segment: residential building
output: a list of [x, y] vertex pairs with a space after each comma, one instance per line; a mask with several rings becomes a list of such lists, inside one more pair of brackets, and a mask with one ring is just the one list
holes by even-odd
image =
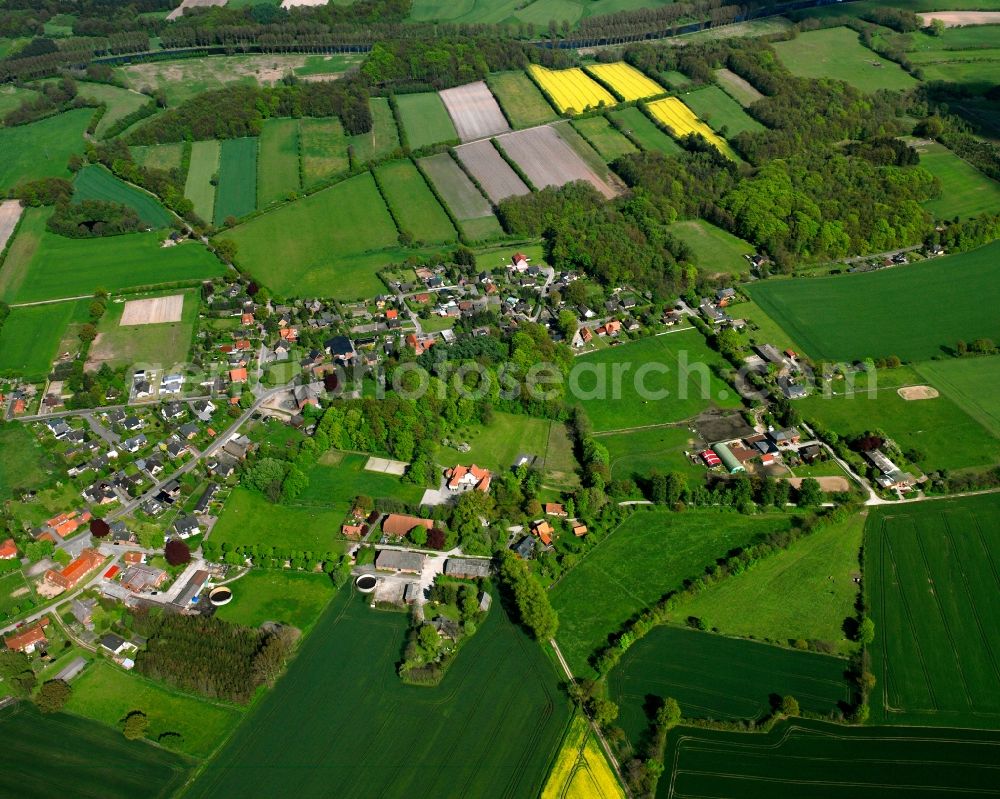
[[13, 635], [3, 638], [7, 649], [26, 654], [32, 654], [36, 649], [44, 647], [47, 642], [45, 631], [51, 620], [46, 616], [30, 626]]
[[492, 475], [490, 471], [473, 464], [469, 466], [459, 465], [446, 469], [444, 474], [448, 490], [454, 494], [472, 490], [477, 490], [485, 493], [489, 491]]
[[424, 528], [428, 531], [433, 528], [433, 520], [402, 514], [388, 514], [383, 521], [382, 526], [383, 533], [388, 536], [395, 538], [401, 538], [408, 535], [413, 529], [419, 526]]

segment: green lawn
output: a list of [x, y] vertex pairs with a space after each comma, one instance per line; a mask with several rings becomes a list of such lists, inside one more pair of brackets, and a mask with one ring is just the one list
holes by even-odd
[[257, 190], [256, 183], [258, 138], [242, 138], [240, 139], [229, 139], [222, 142], [219, 170], [219, 176], [214, 213], [215, 226], [221, 226], [228, 217], [240, 218], [254, 211], [257, 206]]
[[233, 600], [216, 611], [216, 616], [228, 622], [257, 627], [267, 621], [276, 621], [308, 632], [336, 592], [329, 575], [290, 571], [254, 569], [228, 586], [233, 590]]
[[738, 102], [716, 85], [710, 85], [684, 94], [682, 99], [698, 116], [715, 130], [727, 137], [732, 137], [742, 132], [759, 132], [765, 130], [764, 126], [745, 112]]
[[350, 168], [349, 149], [349, 139], [345, 134], [340, 120], [336, 118], [312, 118], [298, 120], [299, 130], [299, 143], [304, 181], [307, 186], [341, 173], [345, 172]]
[[1000, 411], [996, 399], [1000, 394], [1000, 357], [956, 359], [924, 362], [914, 368], [927, 381], [995, 436], [1000, 438]]
[[341, 525], [344, 519], [344, 510], [320, 506], [315, 507], [272, 504], [259, 493], [238, 486], [228, 499], [217, 523], [211, 533], [211, 540], [222, 546], [236, 547], [260, 545], [314, 552], [318, 557], [338, 549]]
[[370, 457], [366, 455], [329, 451], [308, 472], [309, 486], [296, 501], [295, 505], [311, 508], [336, 510], [343, 517], [353, 506], [355, 497], [362, 494], [375, 498], [392, 498], [410, 504], [418, 504], [423, 494], [423, 487], [409, 483], [404, 483], [396, 476], [363, 469]]
[[68, 162], [71, 155], [82, 153], [84, 148], [83, 135], [94, 113], [93, 108], [82, 108], [63, 113], [34, 123], [7, 128], [0, 128], [0, 152], [5, 154], [0, 160], [0, 190], [9, 190], [21, 182], [48, 177], [69, 177]]
[[599, 442], [609, 450], [611, 471], [613, 479], [628, 479], [647, 476], [654, 470], [664, 474], [671, 471], [683, 473], [689, 477], [699, 481], [703, 479], [706, 472], [703, 466], [692, 464], [683, 453], [691, 451], [699, 439], [687, 426], [675, 427], [663, 427], [599, 436]]
[[799, 77], [841, 79], [865, 92], [873, 92], [880, 89], [899, 90], [911, 89], [917, 82], [897, 64], [881, 57], [861, 44], [859, 34], [847, 28], [836, 27], [802, 33], [790, 40], [772, 43], [780, 59], [791, 72]]
[[80, 82], [78, 86], [78, 96], [85, 99], [92, 99], [107, 105], [107, 110], [96, 128], [95, 134], [100, 140], [120, 120], [151, 102], [152, 98], [137, 92], [106, 84]]
[[661, 81], [674, 90], [682, 90], [691, 85], [691, 79], [682, 72], [675, 70], [667, 70], [660, 73]]
[[372, 611], [363, 597], [349, 589], [341, 591], [329, 606], [276, 687], [270, 691], [186, 793], [190, 799], [256, 796], [294, 796], [306, 799], [335, 796], [339, 799], [472, 796], [482, 799], [537, 796], [571, 715], [554, 667], [541, 648], [508, 620], [499, 601], [463, 648], [439, 687], [408, 686], [399, 681], [396, 670], [409, 620], [405, 614]]
[[623, 155], [639, 151], [630, 140], [611, 125], [604, 116], [595, 116], [572, 121], [573, 126], [594, 148], [606, 161], [610, 162]]
[[74, 201], [97, 200], [116, 203], [130, 207], [136, 212], [142, 221], [152, 228], [165, 228], [170, 226], [174, 220], [171, 214], [164, 208], [156, 197], [119, 179], [104, 167], [99, 165], [86, 165], [78, 172], [74, 180]]
[[455, 241], [457, 233], [448, 216], [428, 186], [420, 172], [410, 159], [387, 163], [377, 168], [375, 172], [389, 207], [392, 211], [402, 231], [409, 234], [416, 243], [437, 243]]
[[[0, 616], [7, 618], [25, 610], [30, 606], [28, 602], [33, 601], [34, 597], [22, 571], [18, 570], [0, 576]], [[3, 437], [9, 444], [9, 439], [5, 436]], [[34, 464], [28, 463], [29, 467]]]
[[755, 302], [751, 300], [739, 302], [729, 307], [729, 314], [736, 318], [743, 318], [748, 324], [746, 329], [749, 342], [756, 345], [772, 344], [780, 350], [791, 349], [796, 352], [802, 352], [801, 348], [792, 338], [785, 329], [781, 327]]
[[[709, 349], [702, 334], [693, 328], [685, 331], [647, 338], [584, 355], [575, 360], [574, 373], [580, 373], [574, 384], [574, 374], [570, 376], [569, 396], [582, 401], [596, 431], [622, 430], [689, 419], [710, 407], [736, 408], [740, 405], [737, 393], [717, 376], [714, 370], [723, 364], [721, 356]], [[647, 398], [639, 392], [644, 387]], [[620, 378], [616, 378], [616, 370], [621, 372]]]
[[718, 583], [690, 599], [677, 605], [671, 616], [674, 621], [682, 624], [689, 615], [699, 617], [705, 624], [721, 633], [788, 644], [800, 639], [831, 642], [841, 654], [849, 654], [858, 646], [845, 638], [844, 621], [855, 616], [855, 601], [860, 587], [853, 579], [860, 573], [859, 557], [866, 514], [855, 515], [841, 523], [829, 525], [798, 541], [789, 548], [762, 560], [746, 572]]
[[290, 119], [274, 119], [265, 121], [261, 129], [257, 184], [259, 203], [261, 207], [283, 199], [299, 190], [299, 145], [298, 120]]
[[397, 95], [396, 100], [400, 118], [411, 150], [440, 142], [458, 140], [458, 135], [442, 101], [435, 91], [425, 93]]
[[129, 148], [134, 160], [141, 166], [167, 170], [178, 169], [182, 166], [184, 143], [169, 143], [171, 144], [133, 146]]
[[129, 673], [107, 662], [96, 662], [86, 669], [82, 675], [73, 681], [73, 693], [65, 708], [68, 713], [92, 719], [114, 727], [130, 712], [141, 709], [150, 720], [146, 737], [166, 748], [199, 758], [208, 757], [242, 717], [242, 713], [234, 707], [215, 703], [205, 698], [180, 693], [134, 673]]
[[609, 111], [612, 118], [621, 123], [624, 129], [630, 132], [640, 144], [644, 150], [662, 153], [666, 155], [676, 155], [681, 153], [682, 149], [675, 140], [660, 129], [637, 107], [628, 107]]
[[985, 212], [996, 213], [1000, 208], [1000, 184], [980, 172], [970, 164], [937, 142], [926, 142], [917, 146], [920, 156], [920, 164], [941, 182], [941, 195], [923, 204], [936, 218], [949, 220], [955, 217], [970, 217]]
[[782, 515], [741, 516], [735, 513], [708, 511], [671, 512], [660, 510], [639, 510], [593, 549], [551, 591], [552, 603], [561, 618], [557, 640], [574, 673], [580, 676], [592, 676], [588, 658], [606, 643], [608, 636], [619, 631], [622, 625], [636, 613], [659, 600], [666, 593], [681, 588], [684, 580], [697, 577], [733, 548], [747, 544], [759, 535], [789, 527], [790, 518]]
[[468, 452], [460, 452], [454, 447], [439, 447], [437, 455], [438, 461], [445, 466], [474, 463], [498, 472], [510, 470], [519, 454], [534, 455], [545, 460], [548, 444], [550, 427], [552, 423], [548, 420], [497, 411], [488, 427], [476, 426], [450, 434], [449, 438], [455, 443], [468, 443], [471, 447]]
[[[357, 54], [337, 53], [336, 54], [307, 56], [305, 65], [295, 69], [295, 74], [300, 76], [336, 74], [345, 71], [364, 59]], [[257, 5], [256, 0], [242, 0], [242, 5]], [[227, 5], [231, 7], [235, 4], [230, 0]], [[281, 4], [275, 1], [276, 6]]]
[[357, 163], [365, 163], [375, 158], [379, 158], [397, 149], [400, 145], [398, 132], [392, 110], [386, 98], [378, 97], [372, 97], [369, 102], [373, 122], [373, 126], [370, 132], [348, 137], [349, 144], [353, 148], [354, 158]]
[[726, 274], [738, 276], [749, 272], [749, 261], [743, 256], [755, 253], [755, 247], [749, 243], [706, 221], [700, 219], [678, 222], [669, 226], [670, 233], [689, 246], [699, 266], [706, 272], [713, 275]]
[[[167, 369], [187, 362], [193, 334], [193, 328], [198, 315], [198, 300], [194, 292], [188, 291], [185, 295], [182, 317], [180, 322], [121, 326], [120, 322], [126, 303], [112, 303], [98, 324], [98, 338], [92, 343], [87, 362], [97, 369], [96, 362], [108, 363], [114, 368], [139, 364], [158, 364]], [[179, 293], [171, 291], [156, 293], [163, 296]], [[145, 299], [152, 295], [144, 295], [127, 299]]]
[[213, 219], [216, 196], [216, 188], [212, 178], [218, 174], [221, 148], [219, 141], [214, 140], [193, 142], [189, 168], [185, 188], [185, 195], [194, 205], [195, 213], [208, 223]]
[[490, 74], [487, 78], [487, 83], [508, 119], [515, 129], [531, 127], [549, 122], [558, 116], [530, 78], [521, 71]]
[[61, 340], [73, 315], [74, 302], [63, 302], [53, 304], [13, 308], [0, 333], [0, 373], [16, 373], [31, 381], [41, 381], [50, 371]]
[[[364, 173], [271, 212], [257, 217], [225, 233], [225, 237], [237, 242], [239, 263], [253, 276], [279, 294], [296, 296], [310, 294], [351, 299], [377, 294], [384, 288], [376, 276], [377, 270], [396, 259], [375, 252], [395, 247], [397, 240], [397, 231], [370, 173]], [[281, 258], [273, 258], [273, 252], [280, 252]]]
[[[971, 340], [985, 336], [1000, 341], [1000, 316], [993, 311], [1000, 300], [1000, 284], [994, 278], [994, 266], [1000, 254], [1000, 243], [994, 243], [973, 251], [903, 267], [860, 274], [813, 278], [759, 281], [748, 288], [754, 300], [815, 359], [847, 360], [896, 355], [905, 360], [925, 360], [950, 350], [959, 339]], [[928, 324], [928, 308], [934, 308], [932, 324]]]

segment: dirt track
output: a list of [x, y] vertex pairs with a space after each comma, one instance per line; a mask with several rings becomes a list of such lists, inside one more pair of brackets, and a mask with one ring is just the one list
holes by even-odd
[[[838, 476], [823, 476], [815, 478], [823, 491], [832, 493], [848, 491], [851, 486], [846, 478]], [[800, 486], [803, 478], [784, 478], [792, 487], [798, 489]]]
[[509, 131], [510, 128], [499, 106], [483, 80], [473, 83], [441, 91], [439, 93], [462, 141], [466, 142]]
[[952, 27], [970, 25], [1000, 24], [1000, 11], [938, 11], [918, 14], [925, 25], [936, 19], [941, 20], [946, 27]]
[[0, 203], [0, 252], [3, 251], [16, 226], [22, 212], [22, 208], [19, 200], [7, 200]]
[[897, 389], [897, 393], [902, 399], [910, 401], [931, 399], [939, 397], [938, 390], [926, 385], [908, 386]]

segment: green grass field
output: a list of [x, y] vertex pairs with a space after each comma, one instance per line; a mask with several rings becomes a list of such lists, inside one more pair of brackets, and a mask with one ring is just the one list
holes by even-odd
[[419, 160], [420, 165], [459, 222], [465, 235], [470, 239], [475, 240], [483, 239], [502, 234], [502, 230], [492, 210], [491, 204], [479, 191], [450, 155], [442, 153]]
[[193, 202], [195, 213], [208, 223], [213, 219], [216, 196], [216, 187], [212, 181], [219, 171], [221, 144], [215, 140], [193, 142], [189, 169], [185, 186], [185, 196]]
[[257, 627], [267, 621], [276, 621], [306, 631], [313, 626], [336, 591], [328, 575], [289, 571], [254, 569], [229, 586], [233, 591], [233, 599], [229, 604], [219, 608], [214, 615], [228, 622]]
[[[676, 422], [693, 417], [710, 407], [736, 408], [740, 405], [737, 393], [712, 371], [722, 364], [721, 356], [708, 348], [704, 338], [696, 329], [628, 342], [621, 346], [599, 350], [576, 359], [574, 369], [580, 373], [577, 383], [581, 392], [575, 392], [571, 374], [570, 395], [582, 401], [596, 431], [617, 431], [651, 425]], [[650, 399], [644, 399], [638, 390], [644, 386]], [[623, 370], [620, 381], [615, 379], [614, 369]], [[640, 367], [649, 371], [640, 373]]]
[[[4, 116], [8, 113], [19, 108], [23, 102], [35, 100], [39, 97], [39, 92], [30, 89], [15, 86], [12, 84], [5, 84], [0, 89], [0, 117]], [[4, 43], [9, 40], [0, 39], [0, 57], [4, 57], [3, 53], [4, 49]]]
[[677, 427], [664, 427], [620, 433], [600, 435], [598, 440], [609, 450], [611, 471], [613, 479], [630, 479], [636, 476], [647, 476], [654, 470], [664, 473], [674, 471], [683, 473], [693, 478], [702, 479], [705, 474], [704, 466], [693, 465], [684, 455], [700, 439], [685, 426]]
[[384, 193], [386, 200], [402, 230], [410, 235], [415, 243], [441, 243], [455, 240], [457, 233], [448, 216], [428, 186], [420, 172], [410, 159], [387, 163], [377, 168], [375, 173]]
[[669, 226], [670, 233], [690, 247], [699, 266], [706, 272], [713, 275], [724, 274], [738, 276], [749, 272], [749, 262], [744, 256], [755, 252], [754, 246], [747, 242], [708, 222], [701, 219], [677, 222]]
[[391, 152], [400, 146], [399, 137], [393, 113], [386, 98], [372, 97], [369, 102], [373, 122], [373, 126], [370, 132], [347, 137], [348, 141], [353, 150], [355, 161], [359, 163], [364, 163]]
[[206, 279], [222, 273], [222, 264], [201, 244], [192, 241], [168, 248], [160, 246], [160, 234], [154, 232], [129, 234], [102, 238], [70, 239], [49, 232], [44, 228], [49, 209], [27, 209], [0, 275], [0, 298], [7, 302], [27, 302], [90, 295], [99, 287], [114, 292], [129, 288], [173, 282]]
[[880, 89], [899, 90], [909, 89], [916, 85], [916, 80], [907, 73], [896, 63], [882, 58], [861, 44], [858, 34], [848, 28], [837, 27], [803, 33], [790, 40], [772, 43], [780, 59], [794, 75], [809, 78], [829, 78], [843, 80], [864, 92], [873, 92]]
[[341, 591], [327, 609], [280, 682], [270, 691], [186, 793], [190, 799], [259, 796], [335, 797], [339, 799], [474, 796], [480, 799], [537, 796], [570, 718], [569, 704], [558, 687], [557, 674], [539, 646], [508, 621], [499, 601], [459, 655], [439, 687], [405, 686], [395, 673], [408, 620], [404, 614], [371, 611], [363, 598], [350, 589]]
[[0, 794], [23, 799], [41, 799], [55, 794], [110, 799], [129, 799], [138, 795], [155, 799], [168, 799], [183, 785], [190, 767], [189, 762], [163, 749], [141, 741], [127, 741], [119, 731], [94, 722], [61, 713], [53, 715], [42, 714], [28, 701], [0, 709], [0, 737], [5, 742], [0, 751]]
[[573, 126], [594, 148], [609, 163], [618, 157], [639, 151], [630, 140], [611, 125], [604, 116], [595, 116], [572, 121]]
[[254, 211], [257, 206], [257, 189], [256, 184], [258, 139], [254, 138], [228, 139], [222, 142], [219, 168], [218, 172], [219, 176], [214, 212], [215, 226], [221, 226], [228, 217], [240, 218]]
[[509, 121], [515, 129], [531, 127], [545, 123], [557, 118], [555, 112], [530, 78], [522, 71], [490, 74], [487, 78], [487, 83]]
[[[363, 57], [355, 53], [335, 53], [337, 54], [307, 56], [304, 66], [295, 69], [295, 74], [300, 76], [319, 75], [328, 75], [343, 72], [363, 61]], [[256, 5], [256, 0], [242, 0], [242, 5]], [[227, 4], [231, 7], [235, 4], [230, 0]], [[275, 5], [281, 4], [275, 1]]]
[[[270, 213], [257, 217], [223, 234], [238, 244], [240, 264], [258, 280], [283, 296], [314, 294], [349, 299], [374, 295], [385, 289], [376, 276], [377, 271], [395, 259], [390, 255], [383, 257], [372, 251], [392, 249], [397, 243], [397, 231], [370, 173], [363, 173]], [[271, 256], [276, 250], [282, 254], [280, 260]]]
[[55, 470], [55, 464], [28, 429], [19, 424], [7, 424], [0, 427], [0, 447], [6, 456], [0, 460], [0, 500], [12, 499], [23, 490], [39, 490], [47, 484]]
[[0, 128], [0, 151], [6, 155], [0, 160], [0, 190], [9, 190], [21, 182], [48, 177], [69, 177], [68, 162], [70, 155], [83, 153], [84, 146], [83, 135], [95, 110], [90, 108], [82, 108], [63, 113], [34, 123], [8, 128]]
[[877, 683], [870, 702], [873, 722], [956, 727], [996, 727], [1000, 719], [1000, 694], [995, 689], [1000, 676], [1000, 600], [996, 555], [1000, 548], [1000, 496], [989, 495], [916, 504], [901, 508], [873, 508], [865, 532], [866, 593], [875, 625], [875, 642], [869, 648]]
[[298, 120], [290, 119], [273, 119], [265, 121], [261, 129], [257, 179], [258, 203], [260, 207], [282, 200], [300, 189], [299, 172], [299, 145]]
[[696, 577], [731, 549], [748, 543], [760, 534], [786, 528], [791, 521], [783, 515], [748, 517], [733, 513], [705, 512], [679, 513], [641, 510], [635, 513], [596, 547], [551, 590], [551, 598], [560, 618], [557, 640], [574, 673], [579, 676], [592, 676], [588, 658], [635, 613], [656, 602], [665, 594], [681, 587], [685, 579]]
[[780, 350], [791, 349], [796, 352], [803, 352], [802, 348], [793, 339], [786, 330], [777, 324], [756, 302], [750, 300], [730, 306], [729, 315], [739, 318], [743, 318], [748, 324], [747, 329], [748, 342], [760, 345], [771, 343]]
[[715, 69], [715, 79], [723, 90], [745, 109], [761, 98], [762, 94], [751, 84], [728, 69]]
[[73, 315], [74, 302], [61, 302], [52, 304], [13, 308], [0, 333], [0, 373], [15, 372], [30, 381], [42, 381], [50, 371], [63, 335]]
[[403, 482], [396, 476], [378, 472], [367, 471], [363, 468], [369, 459], [367, 455], [329, 451], [308, 472], [309, 486], [295, 502], [295, 507], [336, 510], [343, 517], [353, 506], [355, 497], [361, 494], [374, 498], [394, 498], [410, 504], [418, 504], [423, 494], [423, 487]]
[[95, 720], [115, 728], [130, 711], [141, 710], [150, 720], [146, 737], [166, 748], [199, 758], [207, 757], [243, 716], [235, 707], [214, 703], [210, 700], [174, 691], [153, 681], [106, 662], [91, 664], [73, 683], [73, 693], [65, 708], [66, 712]]
[[415, 0], [410, 13], [410, 19], [421, 22], [434, 21], [470, 24], [483, 23], [523, 23], [534, 26], [538, 32], [546, 28], [550, 20], [566, 21], [572, 25], [587, 17], [662, 5], [670, 0], [539, 0], [526, 4], [520, 0], [468, 0], [458, 4], [440, 0]]
[[[98, 336], [91, 345], [88, 355], [88, 368], [98, 369], [101, 363], [108, 363], [114, 368], [139, 364], [158, 364], [167, 369], [187, 362], [192, 342], [193, 330], [198, 314], [198, 300], [194, 292], [187, 290], [180, 322], [120, 326], [125, 303], [112, 303], [98, 324]], [[173, 295], [177, 291], [157, 292], [161, 296]], [[141, 299], [157, 295], [144, 295], [128, 299]]]
[[319, 556], [339, 549], [340, 527], [344, 518], [344, 508], [335, 509], [327, 506], [281, 505], [271, 503], [260, 494], [238, 486], [227, 501], [212, 534], [212, 540], [221, 545], [240, 546], [266, 545], [312, 552]]
[[304, 181], [307, 186], [341, 173], [346, 172], [350, 166], [348, 137], [344, 133], [340, 120], [336, 118], [312, 118], [298, 120], [298, 131]]
[[644, 150], [663, 153], [665, 155], [676, 155], [681, 153], [682, 149], [674, 139], [661, 130], [637, 107], [629, 107], [610, 111], [611, 116], [635, 137]]
[[710, 627], [724, 634], [763, 639], [788, 644], [800, 639], [831, 642], [841, 654], [850, 654], [857, 646], [845, 638], [844, 621], [855, 616], [855, 601], [859, 588], [853, 579], [860, 573], [859, 556], [866, 515], [856, 514], [844, 522], [827, 526], [797, 542], [788, 549], [762, 560], [748, 571], [716, 584], [687, 601], [681, 602], [672, 614], [673, 621], [683, 623], [688, 616], [698, 616]]
[[78, 86], [78, 97], [104, 103], [108, 106], [95, 131], [97, 138], [103, 138], [112, 127], [120, 120], [153, 101], [148, 96], [112, 85], [95, 83], [85, 83], [81, 82]]
[[762, 124], [747, 114], [736, 100], [716, 85], [710, 85], [681, 95], [683, 102], [716, 131], [728, 137], [732, 137], [742, 132], [759, 132], [766, 129]]
[[399, 114], [411, 150], [440, 142], [458, 140], [458, 135], [442, 101], [436, 92], [398, 95], [396, 99]]
[[1000, 410], [997, 406], [996, 398], [1000, 393], [1000, 358], [953, 359], [923, 362], [914, 368], [927, 381], [995, 436], [1000, 438]]
[[4, 617], [15, 616], [29, 607], [28, 601], [34, 601], [34, 596], [29, 585], [24, 576], [23, 572], [19, 570], [7, 573], [0, 577], [0, 612]]
[[162, 228], [169, 227], [173, 221], [173, 217], [154, 196], [121, 180], [100, 165], [87, 165], [80, 170], [74, 179], [74, 201], [95, 200], [118, 203], [132, 208], [147, 225], [153, 228]]
[[1000, 739], [995, 733], [955, 730], [929, 732], [918, 728], [849, 727], [797, 718], [780, 724], [765, 735], [682, 727], [671, 734], [665, 755], [666, 770], [660, 779], [658, 797], [757, 799], [765, 797], [793, 796], [797, 799], [880, 799], [897, 793], [911, 799], [930, 799], [944, 795], [969, 797], [991, 792], [995, 784], [996, 752]]
[[609, 678], [609, 695], [621, 708], [619, 724], [635, 745], [650, 723], [645, 706], [649, 695], [678, 700], [684, 718], [731, 719], [759, 719], [771, 713], [771, 695], [795, 696], [803, 710], [823, 714], [836, 710], [840, 702], [849, 704], [852, 692], [843, 676], [849, 661], [827, 655], [804, 652], [677, 627], [662, 626], [653, 630], [625, 653]]
[[562, 489], [573, 490], [579, 487], [580, 483], [578, 472], [580, 468], [574, 453], [574, 446], [565, 424], [558, 422], [553, 422], [550, 426], [545, 457], [543, 476], [543, 483], [547, 486]]
[[684, 89], [691, 85], [691, 79], [682, 72], [675, 70], [667, 70], [659, 74], [662, 82], [675, 91]]
[[942, 195], [923, 204], [938, 219], [952, 219], [956, 217], [970, 217], [985, 212], [996, 213], [1000, 208], [1000, 184], [980, 172], [970, 164], [937, 142], [921, 142], [917, 147], [920, 157], [920, 165], [940, 180]]
[[169, 144], [138, 146], [133, 146], [129, 148], [134, 160], [141, 166], [167, 170], [178, 168], [182, 166], [184, 143], [171, 143]]
[[489, 426], [477, 426], [456, 432], [448, 437], [455, 443], [465, 442], [470, 445], [469, 451], [463, 453], [452, 447], [439, 447], [437, 454], [438, 462], [445, 466], [475, 463], [499, 472], [510, 470], [519, 454], [530, 454], [545, 460], [548, 445], [551, 421], [522, 415], [496, 412]]
[[[950, 350], [959, 339], [971, 340], [985, 336], [1000, 341], [1000, 316], [992, 311], [1000, 299], [1000, 285], [993, 278], [993, 268], [1000, 253], [1000, 243], [993, 243], [973, 251], [903, 267], [853, 275], [803, 279], [759, 281], [748, 288], [753, 299], [815, 359], [847, 360], [896, 355], [905, 360], [925, 360]], [[933, 324], [927, 324], [927, 309], [934, 306]]]

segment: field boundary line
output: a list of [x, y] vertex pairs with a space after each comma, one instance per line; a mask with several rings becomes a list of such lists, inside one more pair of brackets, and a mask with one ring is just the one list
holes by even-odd
[[28, 307], [76, 301], [94, 298], [92, 293], [87, 295], [83, 295], [68, 297], [10, 304], [10, 308]]

